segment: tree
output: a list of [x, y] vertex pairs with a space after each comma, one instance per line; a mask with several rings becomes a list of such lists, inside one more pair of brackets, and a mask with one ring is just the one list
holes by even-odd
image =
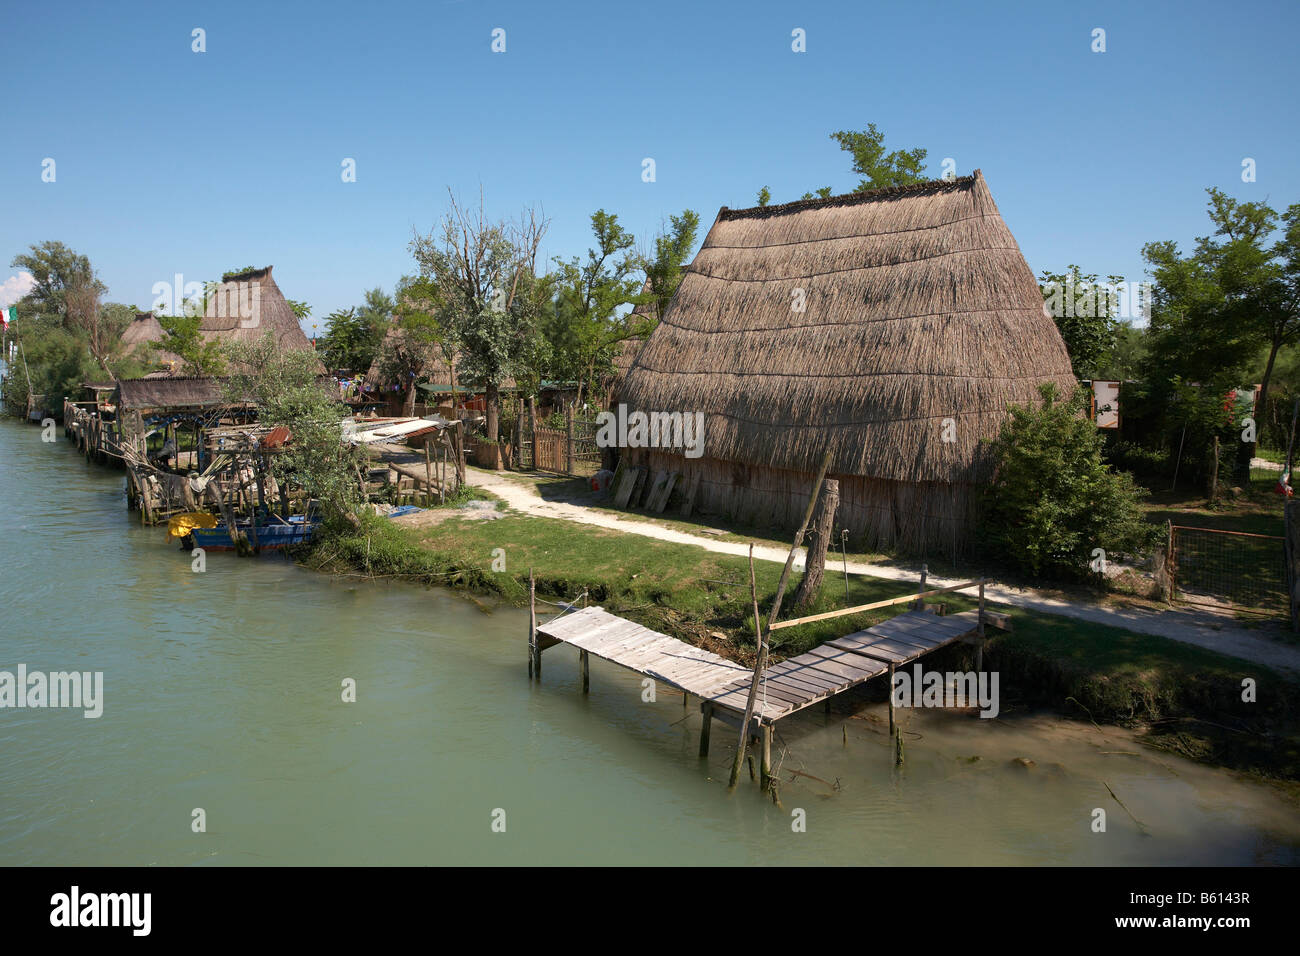
[[682, 279], [683, 269], [695, 246], [699, 223], [698, 213], [686, 208], [680, 215], [670, 216], [668, 228], [656, 235], [654, 257], [641, 257], [641, 267], [646, 274], [648, 288], [635, 300], [638, 304], [648, 306], [648, 321], [643, 319], [640, 325], [631, 329], [636, 336], [646, 336], [662, 318]]
[[758, 192], [757, 197], [757, 205], [760, 207], [764, 207], [770, 204], [771, 196], [770, 189], [766, 186], [762, 186]]
[[30, 246], [30, 252], [16, 255], [10, 265], [24, 269], [32, 274], [37, 285], [19, 302], [19, 314], [40, 314], [64, 320], [66, 316], [66, 293], [69, 286], [78, 285], [85, 289], [94, 289], [97, 295], [102, 295], [107, 289], [96, 277], [88, 257], [76, 253], [62, 242], [47, 241]]
[[563, 336], [559, 354], [565, 378], [578, 381], [577, 402], [581, 404], [584, 390], [594, 387], [599, 377], [611, 370], [615, 345], [630, 336], [627, 323], [615, 319], [617, 310], [636, 296], [643, 283], [631, 277], [639, 267], [631, 250], [635, 240], [617, 221], [617, 216], [600, 209], [590, 217], [596, 248], [589, 248], [585, 262], [575, 257], [567, 261], [556, 259], [558, 300], [556, 309]]
[[122, 332], [134, 314], [127, 314], [123, 306], [111, 307], [101, 303], [102, 282], [78, 276], [64, 289], [65, 325], [73, 334], [86, 343], [88, 350], [102, 372], [111, 375], [109, 363]]
[[452, 195], [440, 232], [415, 236], [410, 247], [423, 276], [437, 288], [437, 308], [441, 326], [451, 331], [461, 348], [461, 362], [467, 377], [484, 384], [487, 405], [486, 437], [493, 442], [498, 441], [501, 385], [533, 350], [539, 333], [540, 306], [545, 300], [539, 293], [547, 284], [536, 274], [536, 258], [547, 223], [530, 209], [515, 223], [488, 220], [481, 195], [477, 212], [466, 210]]
[[1112, 359], [1117, 346], [1118, 324], [1115, 317], [1118, 311], [1118, 286], [1124, 281], [1121, 276], [1108, 276], [1108, 285], [1099, 285], [1097, 274], [1083, 275], [1077, 265], [1071, 264], [1066, 273], [1052, 273], [1045, 270], [1038, 279], [1047, 310], [1054, 320], [1066, 346], [1075, 376], [1081, 379], [1091, 380], [1099, 377], [1100, 370]]
[[832, 140], [836, 141], [842, 150], [849, 152], [853, 158], [853, 171], [864, 177], [854, 191], [858, 192], [885, 187], [904, 185], [926, 181], [922, 166], [928, 151], [922, 148], [907, 150], [895, 150], [885, 154], [884, 135], [874, 124], [869, 124], [866, 131], [840, 131], [830, 134]]
[[359, 314], [356, 308], [337, 310], [326, 317], [327, 332], [320, 340], [319, 351], [327, 366], [332, 369], [364, 370], [369, 368], [377, 353], [384, 330], [383, 325], [370, 317]]
[[1050, 382], [1040, 389], [1044, 403], [1039, 407], [1014, 406], [991, 448], [996, 465], [995, 477], [986, 491], [981, 516], [980, 538], [990, 552], [1032, 576], [1079, 580], [1098, 575], [1097, 558], [1138, 553], [1151, 547], [1159, 530], [1145, 521], [1139, 502], [1146, 494], [1126, 472], [1115, 472], [1102, 461], [1103, 436], [1083, 413], [1087, 394], [1081, 389], [1064, 401]]
[[291, 433], [285, 451], [270, 457], [271, 470], [278, 482], [295, 482], [320, 503], [327, 520], [341, 520], [354, 529], [361, 526], [356, 512], [361, 502], [359, 471], [364, 459], [357, 448], [341, 440], [341, 421], [348, 416], [348, 408], [320, 381], [316, 355], [306, 350], [280, 350], [271, 331], [254, 341], [231, 343], [229, 352], [233, 373], [223, 385], [224, 398], [232, 404], [251, 400], [257, 407], [260, 424], [287, 427]]
[[[1148, 365], [1153, 375], [1167, 382], [1178, 376], [1223, 388], [1237, 386], [1254, 369], [1253, 359], [1262, 346], [1265, 357], [1256, 404], [1264, 410], [1279, 350], [1300, 338], [1300, 204], [1291, 205], [1282, 216], [1264, 202], [1238, 202], [1216, 188], [1209, 188], [1208, 214], [1215, 229], [1210, 236], [1198, 237], [1193, 253], [1182, 257], [1173, 241], [1149, 242], [1142, 250], [1156, 281], [1152, 317], [1152, 346]], [[1239, 470], [1244, 471], [1254, 450], [1254, 443], [1244, 443], [1238, 454]], [[1269, 245], [1268, 239], [1282, 227], [1281, 238]]]
[[226, 355], [218, 339], [205, 340], [200, 331], [201, 315], [182, 315], [178, 316], [156, 315], [164, 334], [161, 340], [151, 344], [151, 348], [158, 353], [169, 352], [179, 356], [183, 363], [183, 374], [189, 376], [219, 376], [224, 374], [227, 366]]

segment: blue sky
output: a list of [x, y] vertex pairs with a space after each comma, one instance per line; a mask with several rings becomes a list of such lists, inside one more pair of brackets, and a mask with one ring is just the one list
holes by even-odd
[[[10, 4], [0, 45], [5, 65], [0, 93], [0, 279], [12, 276], [11, 258], [39, 240], [58, 239], [90, 257], [115, 300], [149, 306], [153, 284], [183, 273], [187, 282], [211, 279], [226, 269], [270, 263], [285, 294], [311, 303], [316, 320], [414, 269], [407, 245], [414, 229], [429, 231], [446, 209], [447, 189], [474, 200], [481, 185], [490, 214], [509, 217], [534, 204], [550, 219], [547, 255], [582, 255], [589, 244], [589, 215], [603, 206], [646, 241], [668, 216], [689, 206], [700, 214], [702, 239], [721, 205], [750, 206], [764, 184], [778, 203], [825, 185], [847, 192], [857, 181], [829, 132], [877, 124], [890, 148], [924, 146], [935, 177], [945, 156], [964, 174], [979, 166], [1034, 273], [1078, 262], [1086, 271], [1142, 278], [1141, 244], [1171, 237], [1185, 246], [1205, 231], [1204, 190], [1214, 184], [1243, 199], [1266, 199], [1279, 209], [1300, 200], [1300, 127], [1295, 100], [1300, 6], [1294, 3], [901, 3], [473, 3], [223, 3]], [[791, 52], [794, 28], [806, 30], [807, 53]], [[1091, 52], [1093, 28], [1106, 30], [1106, 53]], [[341, 162], [356, 159], [356, 183], [341, 182]], [[1240, 181], [1245, 156], [1257, 163], [1257, 182]], [[206, 30], [206, 53], [191, 52], [194, 28]], [[655, 159], [657, 181], [642, 182], [642, 159]], [[490, 51], [496, 27], [506, 30], [506, 53]], [[40, 179], [46, 157], [56, 160], [56, 182]]]

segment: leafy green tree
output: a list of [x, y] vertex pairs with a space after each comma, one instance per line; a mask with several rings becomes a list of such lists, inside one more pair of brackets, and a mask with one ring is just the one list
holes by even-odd
[[[1264, 349], [1264, 364], [1259, 376], [1258, 408], [1265, 409], [1279, 351], [1300, 339], [1300, 204], [1293, 204], [1281, 216], [1264, 202], [1239, 202], [1216, 188], [1209, 188], [1208, 214], [1215, 232], [1198, 238], [1191, 254], [1183, 257], [1173, 241], [1149, 242], [1142, 251], [1155, 281], [1147, 372], [1155, 385], [1166, 385], [1176, 378], [1197, 381], [1220, 392], [1243, 383], [1256, 372], [1255, 357]], [[1238, 443], [1238, 475], [1244, 474], [1254, 451], [1254, 443]], [[1281, 229], [1280, 239], [1269, 241]]]
[[462, 365], [466, 378], [483, 384], [487, 404], [486, 437], [492, 442], [498, 441], [502, 383], [524, 365], [524, 357], [536, 351], [546, 280], [536, 274], [536, 260], [547, 223], [530, 210], [516, 223], [488, 220], [481, 198], [477, 212], [465, 209], [453, 196], [440, 230], [412, 240], [411, 249], [422, 275], [436, 287], [439, 324], [459, 342]]
[[1043, 272], [1038, 279], [1047, 310], [1052, 316], [1065, 343], [1076, 378], [1091, 380], [1099, 377], [1102, 368], [1111, 361], [1117, 346], [1118, 324], [1116, 317], [1118, 310], [1118, 287], [1124, 280], [1121, 276], [1109, 275], [1107, 284], [1100, 284], [1096, 274], [1083, 275], [1077, 265], [1071, 264], [1066, 273]]
[[220, 376], [225, 374], [227, 368], [226, 353], [218, 339], [205, 340], [200, 331], [201, 315], [182, 315], [177, 316], [156, 315], [164, 334], [161, 340], [151, 344], [153, 350], [158, 353], [170, 352], [180, 357], [183, 364], [182, 373], [187, 376]]
[[300, 484], [308, 495], [320, 501], [326, 519], [341, 521], [354, 529], [361, 526], [357, 513], [361, 504], [360, 471], [364, 456], [357, 448], [341, 441], [341, 422], [348, 416], [348, 410], [321, 380], [315, 354], [304, 350], [280, 350], [270, 330], [255, 341], [235, 342], [228, 347], [232, 373], [223, 385], [226, 400], [233, 403], [251, 400], [257, 407], [260, 424], [287, 427], [291, 434], [284, 452], [271, 456], [271, 471], [278, 481]]
[[1095, 549], [1103, 549], [1101, 557], [1140, 553], [1151, 547], [1159, 530], [1145, 521], [1139, 502], [1146, 494], [1126, 472], [1114, 472], [1103, 460], [1103, 436], [1083, 413], [1087, 394], [1081, 389], [1064, 401], [1050, 382], [1041, 388], [1043, 403], [1039, 408], [1014, 406], [991, 448], [996, 465], [995, 476], [984, 496], [980, 536], [990, 553], [1034, 577], [1079, 580], [1098, 576]]
[[640, 324], [631, 328], [632, 335], [643, 337], [649, 334], [662, 318], [682, 279], [684, 269], [696, 244], [700, 217], [692, 210], [686, 209], [679, 215], [670, 215], [667, 229], [661, 229], [654, 241], [654, 256], [642, 258], [640, 264], [645, 273], [648, 287], [634, 301], [647, 307], [641, 314]]
[[863, 177], [854, 191], [860, 192], [884, 187], [905, 185], [926, 181], [923, 171], [927, 150], [920, 148], [885, 152], [884, 135], [874, 124], [869, 124], [866, 131], [838, 131], [830, 134], [832, 140], [853, 157], [853, 171]]
[[318, 348], [327, 366], [332, 369], [364, 370], [369, 368], [376, 354], [383, 332], [383, 327], [368, 317], [359, 314], [356, 308], [337, 310], [326, 317], [327, 332], [320, 338]]
[[636, 296], [643, 283], [632, 276], [639, 268], [633, 252], [634, 237], [619, 224], [616, 216], [600, 209], [590, 217], [596, 246], [588, 250], [586, 259], [556, 260], [557, 293], [558, 299], [556, 311], [560, 326], [556, 359], [565, 379], [578, 381], [577, 403], [581, 404], [584, 391], [595, 387], [598, 380], [610, 371], [617, 343], [630, 336], [627, 324], [616, 317], [617, 310]]
[[12, 259], [11, 266], [23, 269], [31, 273], [37, 284], [17, 305], [19, 315], [36, 314], [54, 317], [62, 321], [66, 318], [66, 293], [69, 286], [79, 285], [92, 289], [102, 296], [107, 288], [98, 280], [88, 258], [74, 251], [59, 241], [46, 241], [30, 246], [30, 252], [17, 255]]
[[757, 205], [760, 207], [764, 207], [770, 204], [771, 198], [771, 194], [769, 188], [766, 186], [762, 186], [758, 192], [757, 197]]

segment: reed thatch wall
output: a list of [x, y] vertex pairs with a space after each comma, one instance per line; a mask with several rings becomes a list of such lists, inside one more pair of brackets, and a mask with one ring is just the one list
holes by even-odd
[[[853, 477], [864, 479], [859, 530], [872, 539], [898, 539], [903, 526], [911, 543], [949, 541], [969, 524], [968, 490], [989, 480], [989, 460], [980, 443], [996, 434], [1010, 403], [1036, 403], [1042, 382], [1073, 387], [1069, 358], [1035, 280], [978, 171], [969, 177], [745, 210], [722, 209], [662, 320], [638, 355], [617, 396], [632, 409], [704, 412], [704, 458], [802, 475], [805, 489], [826, 450], [832, 453], [831, 475], [841, 480], [841, 508], [851, 509]], [[778, 512], [799, 515], [800, 507], [781, 505]], [[901, 507], [914, 509], [915, 518], [903, 517]], [[887, 482], [911, 486], [909, 493]]]

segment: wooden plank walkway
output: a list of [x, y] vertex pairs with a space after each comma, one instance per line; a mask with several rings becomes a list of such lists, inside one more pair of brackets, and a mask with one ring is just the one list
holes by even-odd
[[[927, 610], [913, 610], [861, 631], [828, 642], [805, 653], [768, 667], [760, 684], [754, 717], [761, 724], [769, 724], [888, 672], [891, 665], [899, 666], [978, 632], [978, 611], [941, 617]], [[599, 607], [588, 607], [537, 625], [538, 634], [549, 639], [545, 646], [563, 643], [700, 697], [707, 716], [717, 707], [743, 719], [753, 671], [699, 648], [618, 617]]]
[[538, 634], [574, 646], [580, 650], [664, 682], [685, 692], [705, 699], [718, 689], [752, 673], [749, 669], [712, 653], [611, 614], [600, 607], [588, 607], [537, 625]]

